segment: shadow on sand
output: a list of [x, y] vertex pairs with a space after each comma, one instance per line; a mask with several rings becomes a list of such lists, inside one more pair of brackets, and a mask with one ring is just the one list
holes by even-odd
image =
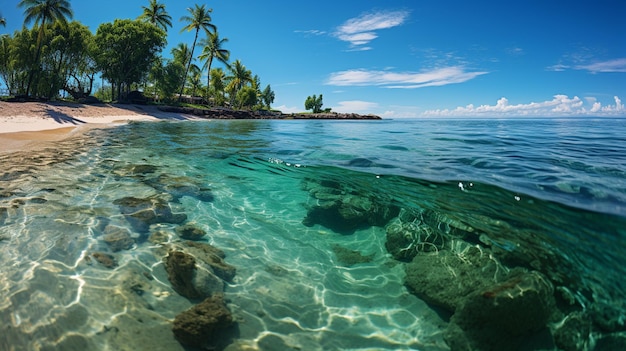
[[49, 108], [45, 108], [45, 113], [52, 118], [56, 122], [60, 124], [70, 123], [74, 125], [83, 124], [87, 123], [86, 122], [79, 119], [73, 117], [65, 113], [58, 111], [53, 110]]

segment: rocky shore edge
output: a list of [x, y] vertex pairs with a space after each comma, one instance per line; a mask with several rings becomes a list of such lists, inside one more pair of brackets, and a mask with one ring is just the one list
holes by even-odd
[[263, 111], [241, 110], [236, 110], [225, 108], [213, 108], [205, 109], [188, 107], [166, 106], [159, 106], [158, 109], [163, 112], [191, 115], [197, 116], [202, 118], [225, 119], [310, 119], [333, 120], [379, 120], [383, 119], [379, 116], [371, 114], [364, 115], [353, 113], [338, 113], [334, 112], [314, 113], [296, 113], [286, 114], [276, 111]]

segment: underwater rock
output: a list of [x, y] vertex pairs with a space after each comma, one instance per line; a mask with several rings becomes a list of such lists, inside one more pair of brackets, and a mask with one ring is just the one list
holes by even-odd
[[148, 242], [155, 244], [163, 244], [168, 242], [170, 238], [170, 236], [168, 232], [162, 230], [158, 230], [153, 232], [152, 232], [148, 238]]
[[8, 209], [5, 207], [0, 207], [0, 225], [4, 224], [5, 221], [8, 216], [7, 213], [8, 213]]
[[97, 261], [105, 267], [111, 269], [112, 269], [118, 266], [118, 264], [114, 256], [106, 253], [100, 252], [96, 252], [91, 255], [97, 260], [95, 261]]
[[391, 204], [391, 199], [384, 199], [374, 195], [364, 196], [358, 190], [334, 180], [322, 180], [306, 179], [303, 184], [303, 188], [309, 192], [310, 196], [316, 199], [316, 204], [308, 209], [307, 215], [302, 222], [305, 226], [321, 225], [338, 233], [345, 234], [352, 234], [357, 229], [372, 226], [384, 226], [393, 218], [397, 216], [400, 211], [398, 207]]
[[214, 200], [214, 197], [210, 188], [206, 187], [201, 180], [185, 176], [174, 176], [166, 174], [160, 174], [158, 177], [145, 180], [145, 183], [159, 191], [168, 193], [173, 196], [173, 201], [177, 201], [184, 196], [192, 197], [204, 202], [210, 202]]
[[135, 165], [129, 165], [116, 170], [114, 173], [120, 176], [142, 176], [154, 173], [159, 168], [153, 165], [147, 164], [137, 164]]
[[193, 224], [190, 223], [183, 225], [176, 228], [176, 233], [182, 238], [188, 240], [201, 240], [207, 233], [202, 229]]
[[366, 256], [355, 250], [348, 249], [338, 245], [333, 245], [332, 249], [336, 256], [338, 261], [342, 264], [346, 266], [350, 266], [361, 263], [368, 263], [373, 260], [374, 254], [368, 255]]
[[535, 271], [512, 276], [503, 282], [478, 290], [466, 297], [458, 307], [451, 319], [449, 327], [444, 336], [451, 349], [456, 350], [511, 350], [518, 349], [523, 341], [546, 327], [547, 322], [555, 311], [554, 288], [547, 278]]
[[174, 289], [181, 295], [190, 299], [203, 299], [219, 292], [223, 292], [224, 284], [222, 280], [212, 273], [209, 266], [197, 263], [195, 258], [191, 255], [180, 251], [171, 251], [165, 259], [165, 268], [168, 275], [168, 279]]
[[467, 296], [474, 292], [488, 287], [499, 281], [503, 281], [507, 276], [506, 271], [495, 261], [491, 259], [488, 253], [476, 246], [469, 246], [458, 252], [443, 250], [437, 253], [423, 254], [416, 255], [411, 262], [405, 266], [406, 275], [405, 284], [408, 290], [429, 304], [443, 308], [452, 313], [463, 303]]
[[208, 298], [188, 310], [181, 313], [175, 317], [172, 328], [175, 338], [182, 344], [189, 347], [204, 348], [214, 347], [221, 342], [219, 338], [224, 335], [224, 331], [233, 325], [233, 318], [225, 303], [222, 294], [218, 294]]
[[131, 236], [129, 231], [125, 228], [109, 225], [105, 229], [103, 239], [108, 245], [113, 252], [131, 249], [135, 242]]
[[596, 302], [590, 306], [589, 313], [593, 322], [596, 327], [605, 332], [615, 332], [626, 331], [626, 314], [624, 311], [620, 311], [617, 307], [609, 305], [608, 303]]
[[121, 212], [131, 225], [137, 232], [143, 233], [147, 232], [151, 224], [160, 223], [166, 223], [179, 224], [185, 221], [188, 217], [183, 213], [172, 213], [170, 206], [165, 199], [156, 196], [145, 198], [126, 197], [115, 200], [113, 203], [119, 206]]
[[622, 350], [626, 350], [626, 335], [620, 334], [608, 334], [610, 335], [603, 336], [598, 339], [595, 346], [594, 351], [607, 351]]
[[591, 324], [587, 317], [581, 312], [574, 312], [566, 317], [560, 324], [553, 333], [555, 345], [561, 350], [568, 351], [575, 351], [588, 349], [588, 343], [591, 330]]
[[400, 261], [409, 262], [419, 253], [423, 253], [436, 252], [444, 248], [447, 241], [447, 237], [436, 230], [425, 224], [407, 223], [403, 223], [400, 219], [396, 219], [386, 227], [386, 239], [385, 246], [387, 250], [395, 259]]
[[206, 264], [211, 268], [213, 273], [220, 278], [226, 281], [232, 281], [236, 273], [236, 268], [233, 266], [224, 262], [225, 255], [223, 251], [209, 244], [189, 241], [184, 243], [187, 248], [187, 251], [191, 254], [198, 260]]
[[394, 206], [385, 206], [377, 203], [369, 198], [350, 195], [334, 201], [321, 202], [309, 209], [307, 214], [302, 223], [306, 226], [311, 226], [318, 224], [341, 234], [351, 234], [357, 229], [372, 226], [383, 226], [390, 220], [397, 215], [399, 209]]

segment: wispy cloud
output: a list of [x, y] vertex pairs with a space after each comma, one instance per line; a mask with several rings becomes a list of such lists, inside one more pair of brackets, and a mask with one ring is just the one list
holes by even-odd
[[574, 67], [575, 69], [582, 70], [586, 70], [592, 73], [600, 73], [617, 72], [626, 73], [626, 58], [615, 59], [606, 61], [591, 63], [593, 64], [579, 65]]
[[296, 30], [293, 32], [303, 34], [306, 36], [317, 36], [326, 35], [327, 33], [326, 31], [314, 29], [310, 29], [312, 30]]
[[336, 29], [335, 36], [339, 39], [350, 43], [352, 49], [359, 50], [366, 50], [371, 48], [365, 46], [378, 37], [377, 31], [391, 28], [402, 25], [409, 16], [409, 11], [378, 11], [380, 12], [367, 13], [348, 20]]
[[540, 102], [534, 102], [522, 104], [510, 104], [508, 99], [503, 97], [497, 101], [495, 105], [485, 105], [475, 106], [472, 104], [462, 107], [458, 107], [454, 109], [445, 109], [427, 110], [422, 115], [426, 117], [474, 117], [478, 116], [489, 117], [514, 116], [529, 117], [584, 116], [626, 116], [626, 110], [620, 98], [615, 95], [614, 100], [615, 104], [611, 104], [604, 106], [594, 98], [585, 98], [586, 104], [583, 100], [576, 96], [570, 98], [566, 95], [555, 95], [552, 100]]
[[327, 82], [328, 85], [342, 86], [382, 86], [388, 88], [401, 88], [406, 89], [421, 88], [431, 86], [441, 86], [449, 84], [461, 83], [487, 73], [478, 71], [474, 72], [466, 71], [463, 67], [457, 66], [449, 67], [434, 69], [430, 71], [416, 72], [403, 72], [381, 71], [359, 69], [349, 70], [332, 73]]
[[378, 107], [378, 103], [356, 100], [349, 101], [342, 101], [338, 103], [338, 105], [333, 107], [332, 110], [338, 112], [347, 112], [345, 113], [357, 112], [370, 111]]

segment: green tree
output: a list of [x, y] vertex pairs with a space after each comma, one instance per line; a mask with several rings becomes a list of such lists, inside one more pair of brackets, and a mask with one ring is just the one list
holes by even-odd
[[210, 71], [210, 84], [208, 90], [207, 88], [209, 97], [213, 99], [213, 104], [217, 106], [221, 106], [225, 105], [226, 101], [225, 92], [226, 86], [225, 82], [226, 78], [225, 72], [220, 68], [215, 68]]
[[189, 22], [180, 32], [195, 30], [195, 35], [191, 50], [191, 57], [188, 62], [185, 73], [183, 76], [183, 81], [180, 89], [179, 100], [182, 96], [183, 91], [185, 86], [187, 77], [191, 64], [195, 47], [200, 29], [207, 31], [211, 29], [215, 31], [216, 27], [211, 23], [212, 19], [210, 15], [213, 9], [207, 9], [205, 5], [200, 6], [196, 4], [194, 8], [188, 8], [190, 15], [181, 17], [181, 21]]
[[275, 93], [272, 90], [269, 84], [265, 87], [265, 88], [261, 94], [261, 98], [267, 109], [270, 110], [271, 108], [270, 104], [271, 105], [274, 101], [275, 97]]
[[229, 93], [231, 102], [235, 102], [236, 96], [239, 91], [248, 83], [252, 84], [253, 80], [252, 73], [242, 64], [240, 60], [236, 60], [228, 69], [232, 72], [226, 78], [229, 82], [226, 89]]
[[167, 32], [167, 26], [172, 27], [171, 16], [167, 12], [164, 3], [160, 3], [156, 0], [150, 0], [149, 6], [142, 6], [143, 12], [138, 18], [139, 19], [153, 24], [157, 26], [163, 30], [163, 31]]
[[205, 61], [203, 68], [207, 70], [207, 87], [210, 87], [210, 73], [213, 60], [214, 58], [228, 67], [228, 61], [230, 57], [230, 51], [223, 48], [223, 44], [227, 42], [228, 38], [219, 38], [219, 35], [217, 31], [213, 32], [206, 31], [207, 37], [201, 40], [199, 44], [203, 49], [199, 57], [200, 61]]
[[[42, 44], [44, 39], [44, 29], [47, 25], [58, 21], [66, 24], [68, 18], [72, 19], [73, 15], [70, 4], [68, 0], [21, 0], [17, 6], [24, 8], [25, 17], [24, 26], [34, 21], [35, 26], [39, 26], [39, 34], [37, 40], [37, 48], [35, 56], [35, 64], [39, 65]], [[30, 89], [36, 69], [39, 72], [39, 67], [32, 67], [29, 76], [28, 84], [26, 90], [26, 95], [30, 95]]]
[[310, 96], [309, 95], [305, 101], [305, 109], [308, 110], [312, 109], [313, 114], [314, 113], [318, 113], [322, 112], [321, 108], [323, 104], [322, 100], [323, 98], [322, 93], [318, 98], [316, 95]]
[[37, 37], [39, 32], [36, 28], [30, 29], [23, 27], [21, 31], [16, 31], [12, 37], [7, 35], [3, 36], [2, 43], [3, 47], [0, 68], [4, 80], [11, 93], [17, 95], [25, 94], [30, 73], [35, 65], [35, 57]]
[[17, 80], [15, 67], [15, 63], [13, 59], [12, 49], [13, 47], [13, 38], [8, 35], [2, 35], [0, 38], [0, 77], [5, 83], [9, 91], [9, 94], [16, 94], [16, 82]]
[[190, 50], [188, 45], [185, 43], [179, 43], [177, 46], [172, 49], [171, 53], [175, 62], [180, 63], [183, 67], [184, 68], [187, 63], [190, 59], [192, 54]]
[[257, 104], [258, 98], [257, 91], [254, 87], [250, 86], [245, 86], [237, 92], [236, 97], [237, 108], [251, 108]]
[[104, 23], [100, 25], [94, 38], [96, 63], [98, 68], [102, 73], [102, 77], [111, 82], [117, 92], [117, 98], [121, 96], [123, 86], [129, 91], [132, 84], [142, 82], [149, 72], [157, 55], [165, 45], [165, 32], [156, 26], [137, 20], [116, 20], [112, 23]]

